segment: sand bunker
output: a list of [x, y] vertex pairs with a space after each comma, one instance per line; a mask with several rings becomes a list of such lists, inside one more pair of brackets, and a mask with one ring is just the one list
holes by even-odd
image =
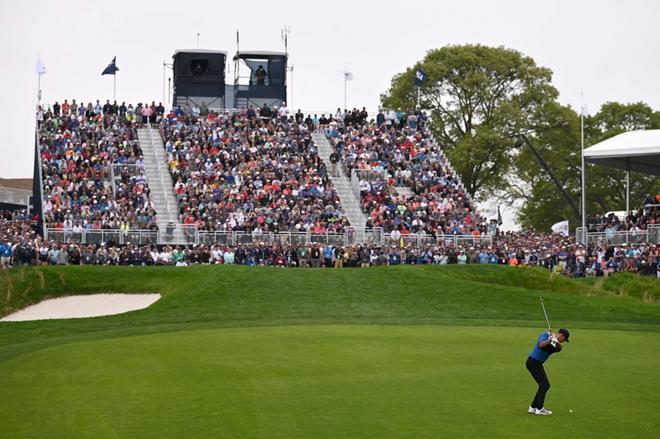
[[1, 319], [0, 321], [27, 321], [34, 320], [80, 318], [113, 315], [146, 308], [161, 298], [160, 294], [92, 294], [94, 295], [70, 296], [46, 300], [26, 308]]

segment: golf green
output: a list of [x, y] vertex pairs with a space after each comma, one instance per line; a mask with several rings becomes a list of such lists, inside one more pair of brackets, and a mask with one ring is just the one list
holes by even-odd
[[[188, 438], [409, 437], [413, 438], [654, 437], [660, 430], [660, 382], [655, 371], [660, 370], [658, 282], [626, 277], [592, 283], [553, 277], [540, 270], [516, 270], [505, 267], [416, 267], [357, 270], [284, 270], [202, 267], [183, 269], [46, 268], [0, 273], [1, 310], [3, 314], [46, 297], [103, 292], [161, 292], [164, 298], [148, 309], [115, 316], [76, 320], [0, 323], [0, 438]], [[555, 412], [549, 418], [526, 414], [536, 387], [523, 363], [545, 323], [537, 297], [543, 294], [553, 325], [571, 328], [571, 342], [545, 365], [552, 385], [545, 405]]]
[[535, 388], [523, 364], [538, 331], [528, 328], [333, 325], [200, 330], [75, 343], [26, 354], [2, 365], [0, 419], [4, 437], [271, 437], [503, 437], [652, 437], [660, 428], [660, 417], [649, 415], [657, 411], [660, 386], [654, 371], [660, 370], [660, 337], [650, 333], [586, 330], [574, 331], [574, 341], [546, 364], [552, 385], [546, 404], [556, 412], [548, 419], [525, 413]]

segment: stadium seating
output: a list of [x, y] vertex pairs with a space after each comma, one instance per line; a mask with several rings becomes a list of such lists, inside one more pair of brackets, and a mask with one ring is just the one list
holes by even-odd
[[603, 232], [610, 235], [614, 233], [628, 231], [632, 233], [639, 233], [648, 229], [648, 227], [660, 224], [660, 193], [654, 195], [648, 194], [645, 199], [643, 205], [629, 212], [621, 217], [614, 213], [610, 213], [602, 215], [596, 216], [593, 222], [591, 222], [591, 232]]
[[39, 128], [39, 141], [42, 170], [44, 220], [47, 227], [69, 231], [108, 229], [135, 230], [156, 229], [156, 213], [152, 207], [148, 185], [142, 169], [143, 162], [142, 155], [137, 139], [134, 117], [111, 107], [94, 106], [90, 103], [87, 107], [83, 105], [57, 111], [49, 110], [44, 113]]
[[[486, 226], [455, 175], [440, 148], [433, 140], [426, 126], [426, 116], [421, 112], [396, 113], [392, 112], [379, 113], [375, 121], [368, 122], [360, 117], [360, 112], [356, 110], [340, 119], [336, 117], [328, 123], [327, 134], [333, 142], [340, 156], [343, 169], [359, 182], [362, 208], [369, 217], [368, 226], [381, 227], [388, 233], [396, 230], [400, 233], [421, 233], [435, 235], [480, 235], [486, 232]], [[412, 190], [412, 196], [398, 193]]]
[[[659, 213], [657, 197], [648, 196], [644, 205], [623, 219], [612, 215], [600, 217], [596, 223], [604, 238], [582, 248], [569, 236], [527, 233], [507, 233], [487, 236], [487, 227], [446, 158], [426, 127], [426, 116], [419, 112], [398, 113], [387, 111], [370, 120], [365, 109], [312, 118], [299, 111], [292, 116], [278, 117], [276, 112], [247, 109], [219, 114], [206, 110], [184, 112], [177, 108], [166, 115], [156, 106], [80, 105], [66, 102], [39, 115], [39, 144], [42, 169], [44, 226], [64, 233], [52, 233], [47, 241], [38, 236], [28, 214], [3, 214], [0, 223], [0, 247], [11, 254], [5, 265], [57, 264], [164, 265], [213, 264], [346, 267], [407, 264], [479, 264], [538, 265], [571, 276], [607, 275], [621, 270], [657, 275], [660, 253], [657, 244]], [[192, 237], [198, 245], [157, 245], [154, 239], [129, 242], [131, 231], [158, 229], [136, 129], [147, 122], [161, 131], [181, 222], [214, 237], [219, 233], [229, 234], [224, 243]], [[318, 128], [328, 137], [336, 151], [341, 170], [354, 182], [369, 228], [382, 228], [386, 235], [366, 244], [349, 240], [350, 225], [311, 135]], [[76, 232], [98, 230], [123, 232], [93, 241], [81, 240]], [[342, 233], [346, 240], [315, 242], [310, 234]], [[307, 234], [305, 241], [277, 240], [274, 235]], [[236, 239], [235, 233], [256, 233], [256, 238], [243, 242]], [[625, 232], [626, 242], [617, 242], [607, 234]], [[647, 233], [641, 242], [628, 241], [637, 231]]]
[[309, 126], [302, 121], [298, 124], [291, 118], [285, 122], [278, 118], [260, 118], [255, 114], [216, 114], [212, 112], [201, 116], [172, 112], [163, 119], [161, 127], [180, 210], [181, 223], [196, 224], [199, 230], [219, 231], [302, 232], [343, 232], [349, 224], [342, 212], [342, 207], [327, 174], [325, 165], [319, 158], [310, 137]]

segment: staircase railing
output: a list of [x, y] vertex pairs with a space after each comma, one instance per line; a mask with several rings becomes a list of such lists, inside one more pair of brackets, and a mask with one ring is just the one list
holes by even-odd
[[150, 144], [151, 155], [155, 161], [155, 165], [158, 173], [158, 180], [160, 184], [160, 192], [159, 196], [162, 196], [168, 215], [168, 220], [172, 220], [178, 223], [178, 215], [175, 215], [172, 219], [172, 212], [178, 213], [178, 206], [173, 209], [169, 199], [173, 196], [173, 190], [168, 191], [168, 189], [173, 189], [171, 177], [168, 182], [166, 180], [169, 176], [169, 170], [163, 169], [162, 154], [158, 153], [152, 127], [146, 127]]

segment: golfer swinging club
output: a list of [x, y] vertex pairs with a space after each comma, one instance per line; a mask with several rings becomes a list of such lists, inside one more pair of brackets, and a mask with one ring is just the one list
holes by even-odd
[[528, 410], [529, 414], [542, 415], [547, 416], [553, 413], [544, 407], [545, 396], [550, 386], [543, 364], [553, 353], [562, 351], [562, 347], [561, 343], [568, 342], [570, 333], [567, 329], [562, 328], [556, 333], [552, 332], [542, 299], [541, 302], [548, 325], [549, 330], [540, 334], [536, 343], [526, 362], [526, 366], [532, 376], [538, 385], [538, 389], [534, 398]]

